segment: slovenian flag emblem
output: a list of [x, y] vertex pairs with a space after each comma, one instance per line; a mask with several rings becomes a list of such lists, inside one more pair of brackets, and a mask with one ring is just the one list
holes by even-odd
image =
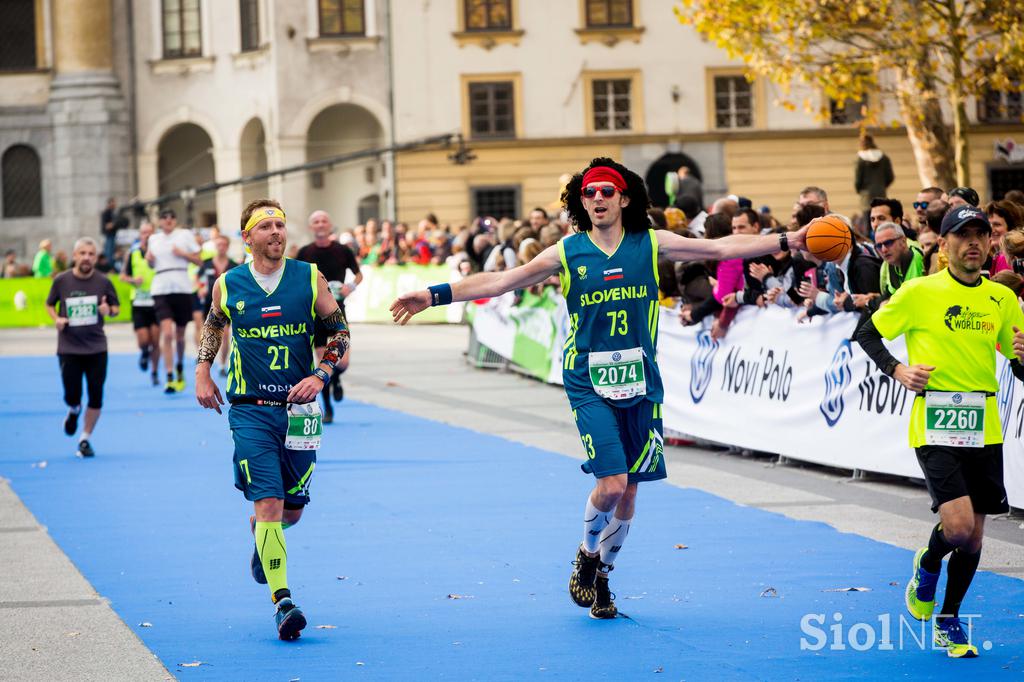
[[624, 276], [622, 268], [617, 268], [613, 269], [603, 271], [604, 277], [604, 281], [609, 281], [614, 280], [623, 279]]
[[277, 306], [263, 307], [261, 310], [261, 317], [264, 318], [274, 317], [278, 317], [282, 315], [281, 306]]

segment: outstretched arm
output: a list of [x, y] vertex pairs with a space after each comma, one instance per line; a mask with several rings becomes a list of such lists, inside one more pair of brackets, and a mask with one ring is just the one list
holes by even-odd
[[[665, 230], [656, 230], [659, 247], [659, 255], [674, 261], [745, 259], [780, 252], [780, 235], [774, 233], [766, 235], [733, 235], [713, 240], [686, 238]], [[796, 232], [786, 233], [790, 250], [804, 249], [805, 244], [806, 227]]]
[[[451, 285], [451, 302], [466, 301], [498, 296], [509, 291], [526, 288], [543, 281], [561, 271], [561, 265], [557, 244], [544, 250], [530, 262], [507, 271], [475, 274], [461, 281]], [[446, 303], [450, 301], [435, 302], [430, 289], [403, 293], [390, 307], [395, 322], [404, 325], [415, 315], [433, 304]]]

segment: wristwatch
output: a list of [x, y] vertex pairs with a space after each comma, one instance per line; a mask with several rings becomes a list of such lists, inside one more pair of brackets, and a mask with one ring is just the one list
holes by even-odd
[[783, 252], [789, 252], [789, 246], [788, 237], [786, 233], [779, 233], [779, 250]]
[[321, 380], [324, 384], [330, 382], [331, 378], [329, 374], [321, 368], [317, 367], [313, 372], [313, 376], [315, 376]]

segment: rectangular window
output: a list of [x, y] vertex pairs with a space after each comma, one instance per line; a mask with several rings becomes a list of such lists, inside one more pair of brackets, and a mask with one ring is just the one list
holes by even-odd
[[471, 188], [472, 198], [471, 202], [474, 216], [491, 216], [499, 219], [504, 218], [517, 218], [520, 210], [520, 186], [512, 186], [480, 187]]
[[830, 107], [830, 123], [833, 125], [844, 125], [856, 123], [862, 121], [865, 115], [866, 99], [847, 99], [841, 107], [836, 100], [830, 99], [829, 103]]
[[631, 100], [632, 81], [628, 79], [601, 79], [592, 81], [593, 127], [595, 131], [625, 131], [632, 130]]
[[986, 123], [1021, 123], [1024, 118], [1024, 107], [1022, 107], [1022, 94], [1016, 82], [1014, 89], [1006, 91], [988, 89], [977, 99], [977, 117], [979, 122]]
[[633, 13], [632, 0], [586, 0], [586, 28], [633, 27]]
[[363, 0], [318, 0], [320, 36], [325, 37], [365, 35], [365, 9]]
[[8, 0], [2, 4], [3, 19], [0, 23], [0, 71], [33, 69], [37, 68], [35, 12], [35, 0]]
[[714, 77], [714, 113], [715, 127], [720, 129], [753, 128], [753, 97], [751, 83], [743, 76], [724, 75]]
[[515, 136], [514, 91], [513, 82], [477, 82], [469, 84], [469, 114], [471, 135], [476, 138], [510, 138]]
[[259, 25], [258, 0], [240, 0], [240, 20], [241, 42], [241, 52], [256, 50], [259, 46]]
[[512, 29], [511, 14], [511, 0], [464, 0], [465, 26], [465, 31], [506, 31]]
[[163, 18], [163, 54], [164, 58], [200, 57], [202, 52], [201, 36], [200, 0], [162, 0]]

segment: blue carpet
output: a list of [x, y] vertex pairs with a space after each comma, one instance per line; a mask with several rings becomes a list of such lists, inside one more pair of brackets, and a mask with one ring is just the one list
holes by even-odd
[[[291, 586], [311, 625], [296, 644], [277, 641], [267, 591], [249, 577], [249, 506], [233, 487], [230, 438], [225, 417], [200, 410], [191, 394], [167, 397], [149, 386], [130, 356], [112, 356], [105, 411], [93, 440], [98, 456], [90, 462], [74, 458], [74, 442], [61, 432], [62, 412], [56, 358], [0, 358], [0, 376], [17, 389], [0, 395], [0, 426], [4, 435], [0, 472], [89, 581], [172, 672], [182, 679], [310, 680], [315, 679], [629, 679], [662, 673], [666, 679], [818, 679], [1020, 675], [1024, 668], [1024, 581], [981, 572], [963, 610], [981, 614], [974, 639], [993, 643], [976, 661], [950, 661], [943, 652], [921, 649], [902, 621], [902, 592], [912, 553], [813, 523], [743, 507], [702, 492], [659, 483], [642, 486], [636, 521], [611, 581], [620, 608], [629, 618], [597, 622], [571, 603], [565, 590], [590, 480], [566, 457], [348, 400], [338, 410], [339, 423], [328, 427], [312, 487], [313, 501], [300, 525], [287, 532]], [[805, 614], [817, 614], [824, 649], [801, 650], [801, 638], [814, 645], [820, 638], [800, 628]], [[889, 620], [893, 650], [878, 647], [885, 619]], [[858, 643], [874, 640], [865, 652], [851, 648], [848, 637], [855, 624]], [[870, 592], [836, 593], [825, 589], [866, 586]], [[844, 650], [832, 649], [840, 625]]]

